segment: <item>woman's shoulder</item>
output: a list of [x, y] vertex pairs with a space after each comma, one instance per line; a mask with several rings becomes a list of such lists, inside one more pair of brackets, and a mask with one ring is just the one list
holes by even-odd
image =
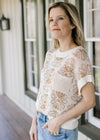
[[52, 54], [58, 49], [54, 48], [50, 48], [47, 52], [47, 54]]
[[73, 52], [73, 56], [78, 59], [85, 60], [88, 56], [88, 54], [85, 48], [81, 46], [80, 46]]
[[52, 53], [56, 51], [58, 49], [56, 48], [51, 48], [47, 51], [51, 53]]
[[82, 53], [87, 53], [86, 49], [84, 48], [86, 47], [78, 46], [74, 53], [79, 53], [77, 52]]

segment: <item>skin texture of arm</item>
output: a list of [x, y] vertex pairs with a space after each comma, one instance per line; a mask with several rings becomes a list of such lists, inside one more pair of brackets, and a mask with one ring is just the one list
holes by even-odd
[[34, 112], [36, 113], [34, 113], [32, 122], [31, 127], [29, 132], [30, 138], [30, 140], [37, 140], [37, 122], [36, 124], [37, 120], [37, 111]]
[[33, 117], [33, 121], [34, 119], [36, 122], [37, 118], [37, 111], [36, 110]]
[[89, 82], [84, 86], [82, 87], [81, 91], [83, 98], [81, 101], [68, 111], [60, 115], [55, 118], [50, 120], [42, 127], [43, 129], [47, 127], [48, 127], [48, 132], [50, 129], [50, 133], [52, 129], [52, 134], [56, 133], [57, 135], [59, 132], [60, 128], [62, 124], [69, 120], [73, 118], [75, 118], [87, 111], [95, 106], [96, 102], [95, 104], [95, 93], [93, 84], [90, 82]]

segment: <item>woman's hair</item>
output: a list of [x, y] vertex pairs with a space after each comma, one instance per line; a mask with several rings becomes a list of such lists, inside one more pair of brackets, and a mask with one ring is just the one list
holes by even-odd
[[[72, 31], [72, 38], [74, 42], [77, 46], [81, 46], [84, 47], [84, 37], [81, 21], [80, 16], [77, 9], [73, 4], [65, 2], [55, 2], [57, 3], [53, 3], [49, 8], [46, 16], [46, 26], [48, 30], [49, 28], [49, 22], [50, 12], [52, 8], [56, 8], [58, 7], [62, 8], [65, 12], [69, 19], [71, 24], [75, 26], [74, 30], [73, 28]], [[56, 39], [52, 39], [52, 43], [54, 44], [54, 48], [56, 48], [60, 47], [59, 45], [59, 41]]]

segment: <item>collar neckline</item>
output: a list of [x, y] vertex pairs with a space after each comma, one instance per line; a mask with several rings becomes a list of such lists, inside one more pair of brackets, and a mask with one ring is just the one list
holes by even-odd
[[60, 48], [58, 48], [56, 53], [57, 57], [64, 57], [68, 54], [69, 54], [75, 50], [79, 48], [81, 48], [81, 46], [76, 46], [78, 47], [75, 47], [66, 51], [60, 51]]

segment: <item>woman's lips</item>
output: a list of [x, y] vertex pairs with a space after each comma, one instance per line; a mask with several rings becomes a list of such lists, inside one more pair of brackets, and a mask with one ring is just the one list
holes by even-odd
[[59, 31], [61, 29], [52, 29], [52, 31]]

